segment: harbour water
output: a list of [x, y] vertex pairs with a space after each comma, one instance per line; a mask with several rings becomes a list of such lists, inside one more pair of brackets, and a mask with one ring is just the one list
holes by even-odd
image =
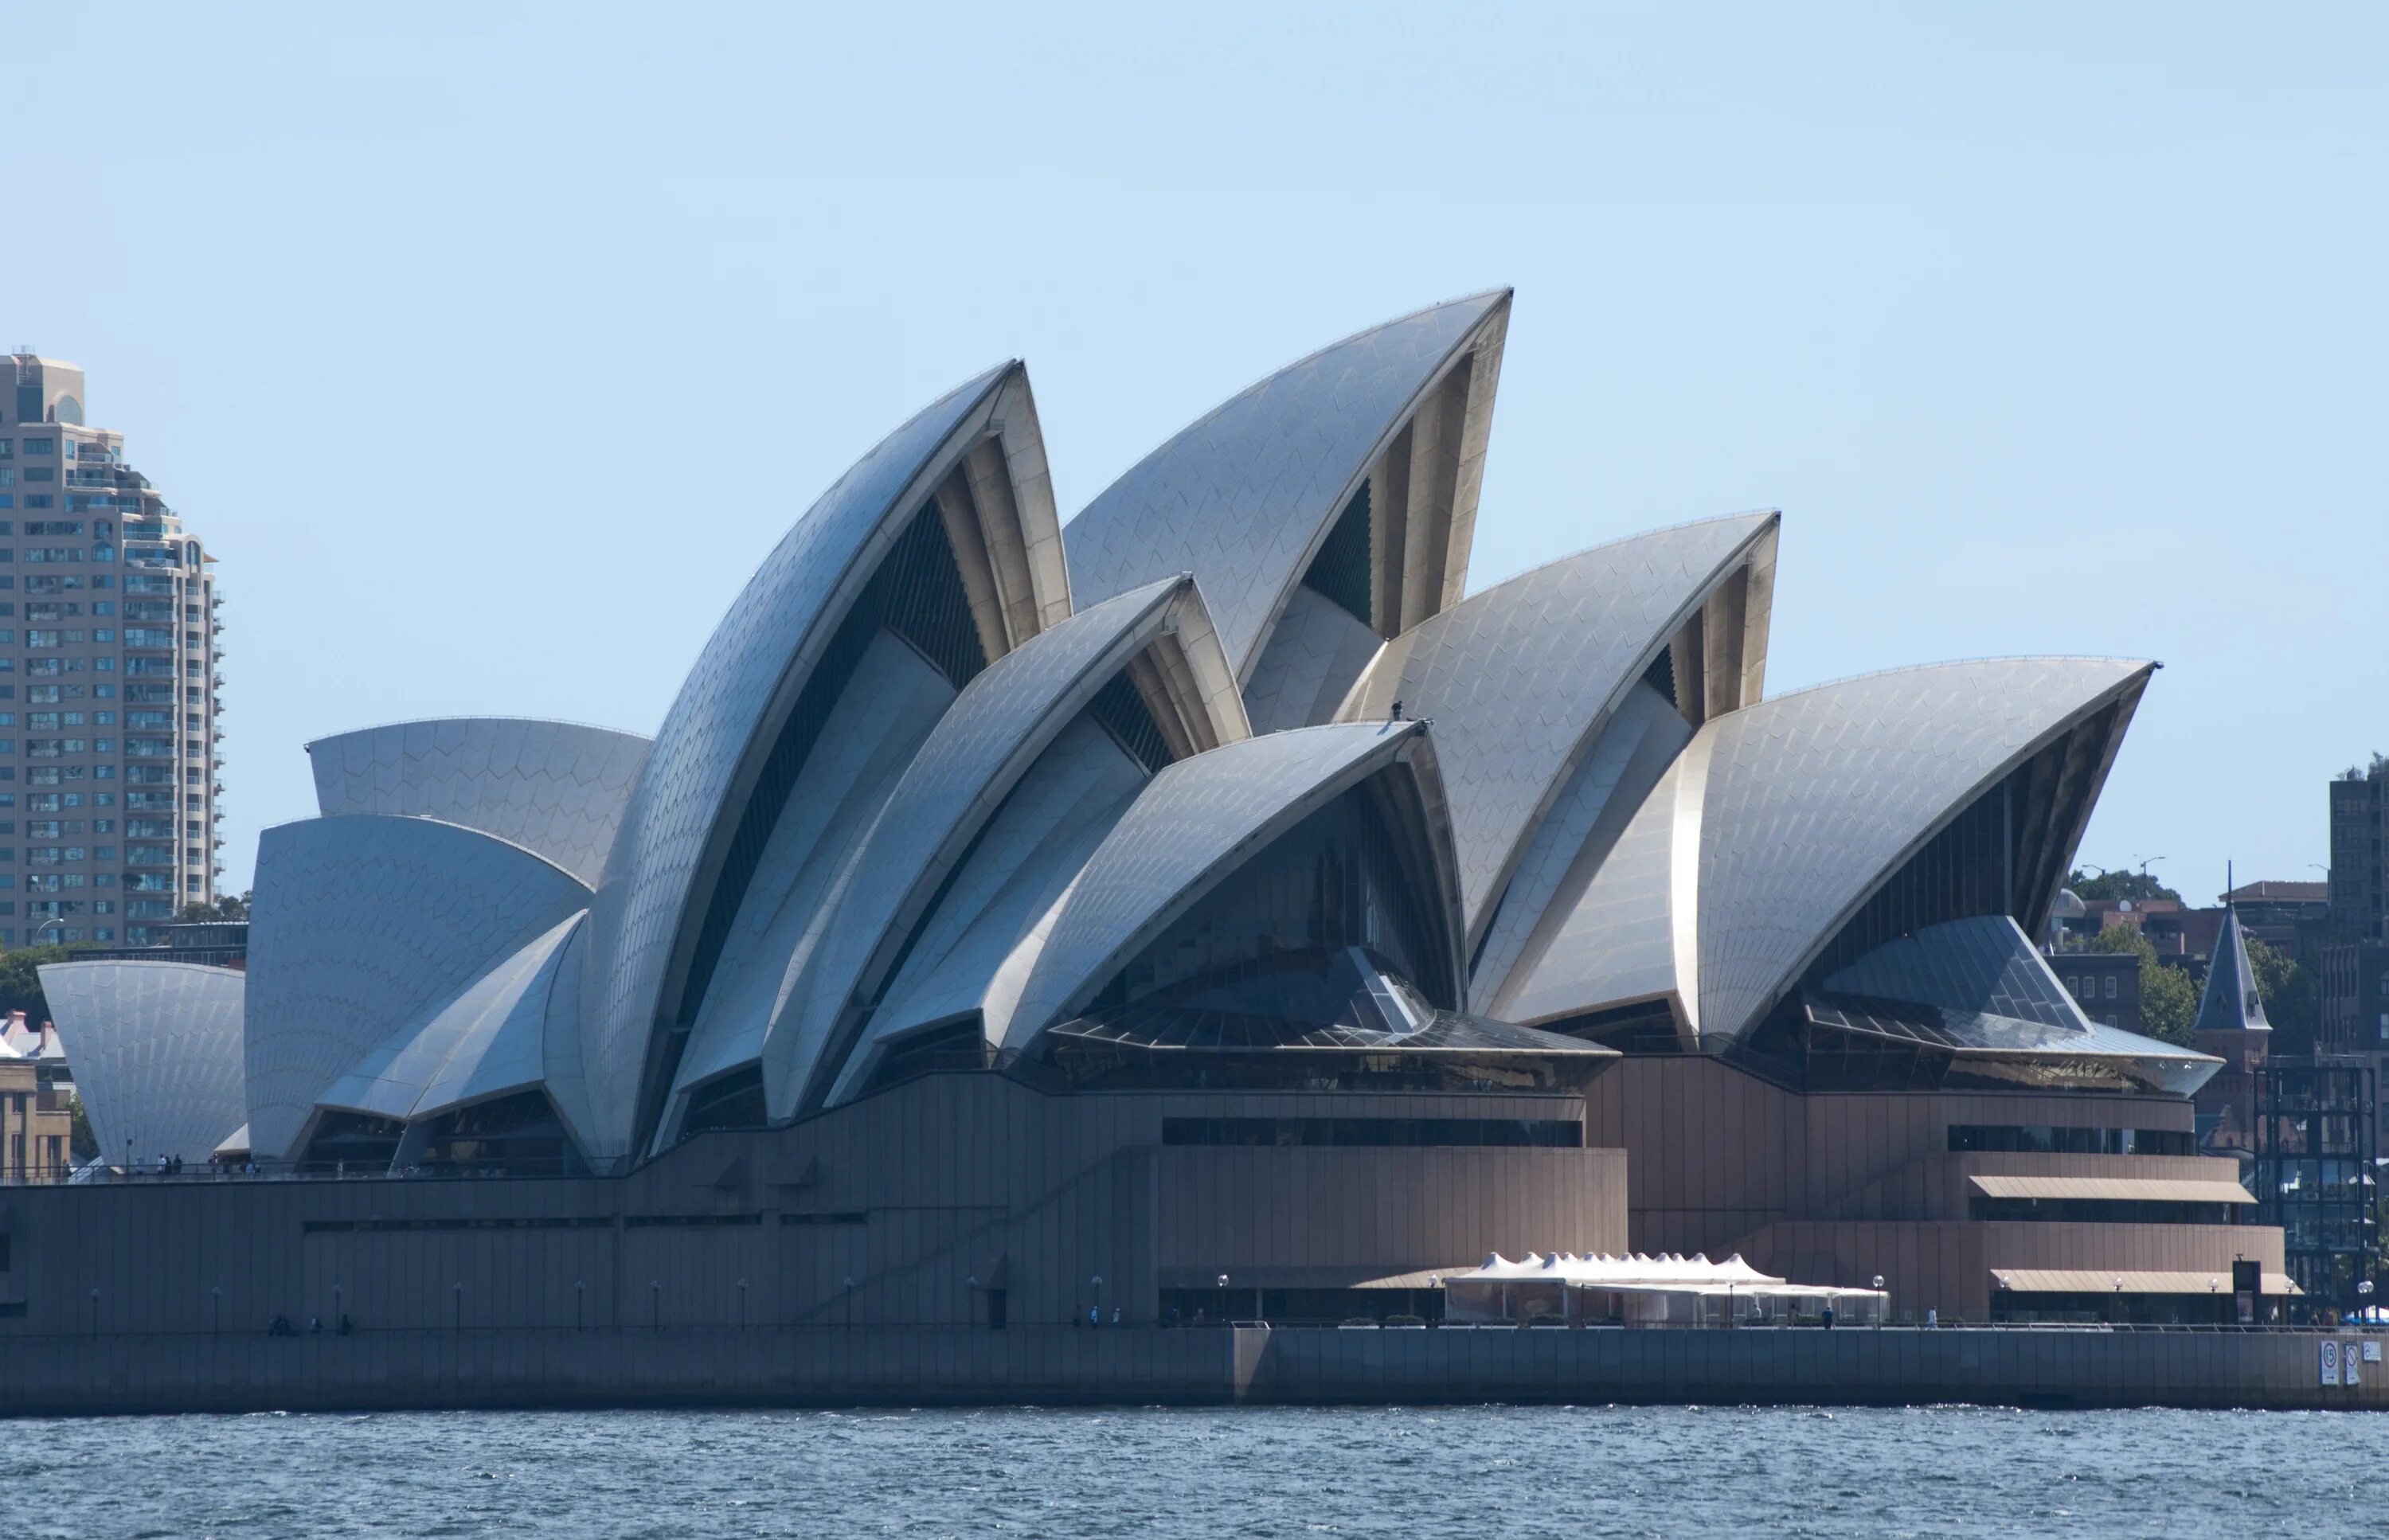
[[2143, 1411], [2047, 1412], [1961, 1407], [1857, 1410], [1591, 1407], [1366, 1409], [280, 1415], [0, 1421], [0, 1533], [16, 1538], [548, 1534], [599, 1537], [915, 1535], [1126, 1536], [1486, 1535], [2347, 1535], [2389, 1534], [2389, 1419], [2361, 1414]]

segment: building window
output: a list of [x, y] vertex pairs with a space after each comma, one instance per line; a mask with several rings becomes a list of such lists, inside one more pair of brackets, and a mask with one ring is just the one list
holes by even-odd
[[2103, 994], [2106, 999], [2113, 999], [2117, 997], [2118, 989], [2118, 979], [2113, 974], [2109, 974], [2104, 981]]

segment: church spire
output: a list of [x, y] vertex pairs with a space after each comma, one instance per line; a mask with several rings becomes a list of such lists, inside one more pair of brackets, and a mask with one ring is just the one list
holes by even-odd
[[2222, 1030], [2237, 1031], [2269, 1030], [2261, 997], [2247, 953], [2245, 936], [2227, 885], [2224, 920], [2217, 936], [2202, 1001], [2192, 1027], [2197, 1031]]

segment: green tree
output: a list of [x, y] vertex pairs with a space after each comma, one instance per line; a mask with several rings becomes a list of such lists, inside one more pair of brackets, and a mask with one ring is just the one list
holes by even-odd
[[2089, 943], [2090, 949], [2113, 953], [2134, 953], [2140, 959], [2140, 1003], [2142, 1029], [2147, 1035], [2184, 1047], [2195, 1046], [2192, 1025], [2198, 1009], [2198, 995], [2185, 972], [2162, 962], [2152, 943], [2129, 925], [2108, 926]]
[[70, 948], [54, 945], [20, 948], [0, 954], [0, 1013], [22, 1010], [29, 1022], [36, 1025], [51, 1017], [37, 971], [40, 964], [68, 961]]
[[91, 1127], [85, 1109], [78, 1093], [70, 1095], [69, 1107], [70, 1114], [70, 1152], [75, 1163], [86, 1163], [96, 1158], [99, 1152], [97, 1142]]
[[2081, 869], [2074, 869], [2063, 885], [2086, 901], [2160, 898], [2179, 901], [2181, 895], [2145, 873], [2127, 870], [2103, 871], [2094, 877]]
[[2246, 950], [2268, 1022], [2275, 1032], [2271, 1051], [2276, 1054], [2304, 1056], [2316, 1051], [2319, 1020], [2319, 986], [2312, 972], [2259, 939], [2248, 937]]
[[249, 895], [245, 893], [236, 897], [229, 895], [220, 897], [212, 903], [195, 901], [184, 905], [175, 916], [176, 923], [216, 923], [229, 921], [245, 921], [249, 916]]

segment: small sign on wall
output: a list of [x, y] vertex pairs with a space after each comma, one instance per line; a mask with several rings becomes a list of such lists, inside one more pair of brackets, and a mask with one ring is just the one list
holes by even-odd
[[2358, 1343], [2351, 1341], [2342, 1344], [2341, 1359], [2342, 1367], [2342, 1381], [2345, 1386], [2354, 1387], [2360, 1385], [2360, 1351]]
[[2378, 1340], [2366, 1340], [2363, 1343], [2362, 1358], [2365, 1363], [2378, 1363], [2382, 1361], [2382, 1343]]
[[2319, 1359], [2320, 1385], [2336, 1388], [2340, 1383], [2340, 1343], [2335, 1340], [2324, 1340], [2319, 1344]]

